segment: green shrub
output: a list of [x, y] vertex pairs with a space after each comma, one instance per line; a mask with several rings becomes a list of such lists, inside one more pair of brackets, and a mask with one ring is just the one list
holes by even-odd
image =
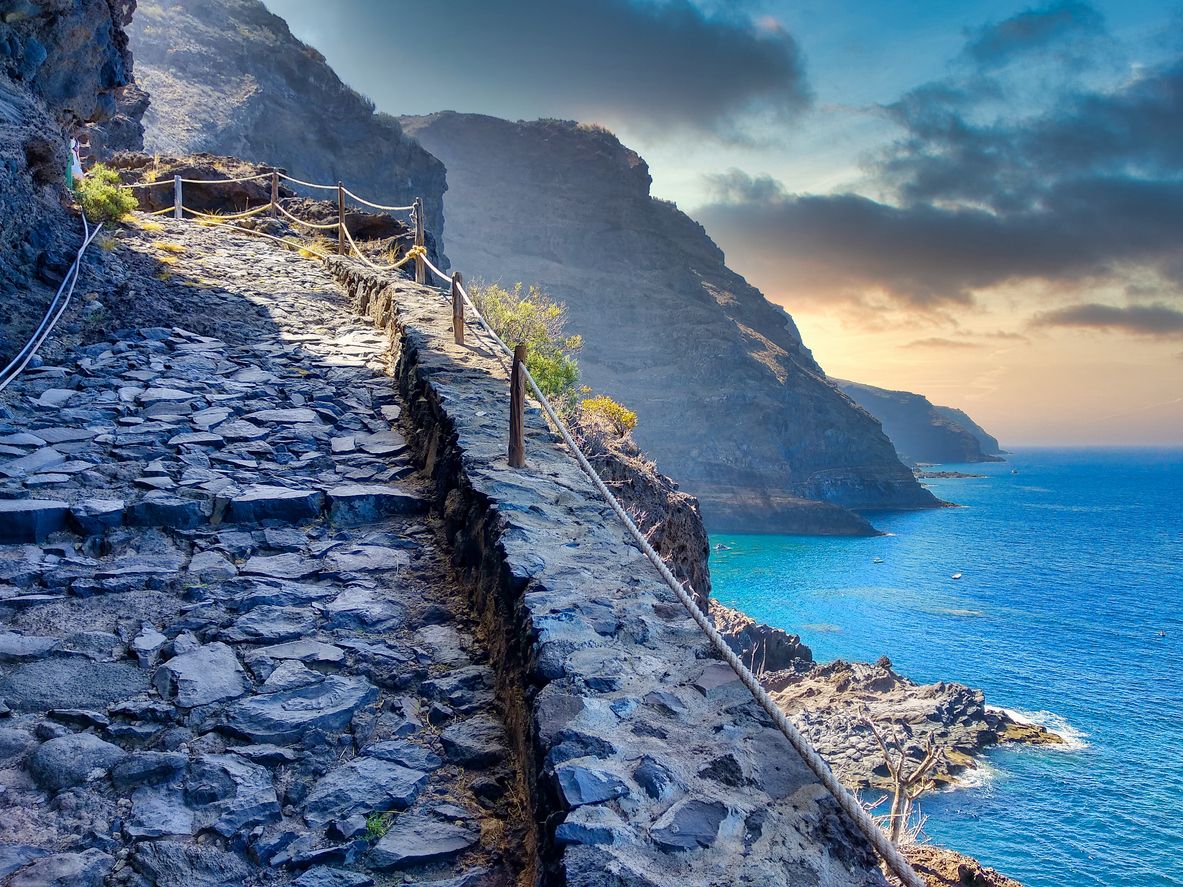
[[528, 347], [527, 367], [543, 392], [559, 410], [569, 415], [575, 410], [579, 372], [576, 356], [582, 345], [581, 336], [564, 334], [566, 307], [554, 301], [536, 285], [526, 289], [518, 282], [511, 291], [494, 284], [473, 287], [472, 296], [475, 304], [488, 323], [511, 348], [522, 343]]
[[633, 430], [637, 423], [637, 413], [629, 409], [606, 395], [598, 395], [582, 400], [581, 407], [584, 415], [596, 420], [602, 420], [611, 426], [618, 435], [622, 436]]
[[115, 170], [98, 163], [75, 187], [76, 194], [84, 212], [92, 222], [109, 222], [121, 220], [137, 207], [138, 203], [132, 191], [122, 185], [118, 174]]

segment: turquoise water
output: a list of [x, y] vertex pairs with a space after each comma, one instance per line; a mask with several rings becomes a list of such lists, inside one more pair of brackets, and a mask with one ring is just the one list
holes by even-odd
[[989, 475], [985, 478], [928, 481], [936, 495], [967, 507], [869, 516], [889, 536], [861, 539], [720, 535], [711, 540], [733, 548], [711, 553], [715, 595], [757, 619], [801, 634], [819, 659], [891, 657], [897, 671], [919, 681], [956, 680], [984, 689], [988, 703], [1022, 712], [1074, 739], [1071, 750], [1004, 749], [993, 752], [978, 785], [923, 798], [929, 837], [936, 843], [960, 849], [1034, 887], [1161, 887], [1183, 885], [1183, 451], [1111, 450], [1023, 450], [1005, 464], [941, 467]]

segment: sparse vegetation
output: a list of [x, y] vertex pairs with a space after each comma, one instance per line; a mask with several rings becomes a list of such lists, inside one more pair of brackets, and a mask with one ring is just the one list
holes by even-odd
[[390, 813], [382, 812], [372, 812], [366, 818], [366, 838], [371, 841], [376, 841], [385, 835], [390, 828], [392, 823], [392, 818]]
[[129, 219], [129, 223], [143, 231], [149, 233], [156, 233], [164, 231], [164, 226], [160, 223], [153, 220], [133, 217]]
[[601, 419], [606, 422], [621, 436], [631, 432], [637, 425], [637, 414], [620, 403], [605, 395], [599, 395], [582, 400], [581, 406], [584, 416], [594, 420]]
[[121, 220], [130, 214], [137, 206], [138, 202], [131, 190], [123, 186], [118, 172], [102, 164], [96, 164], [85, 177], [77, 183], [75, 190], [79, 201], [86, 216], [94, 222], [111, 222]]
[[184, 254], [188, 248], [181, 244], [172, 242], [161, 242], [153, 245], [158, 250], [173, 254]]
[[512, 347], [523, 343], [528, 348], [527, 366], [543, 392], [561, 412], [570, 415], [576, 410], [579, 376], [576, 356], [583, 344], [579, 335], [567, 336], [564, 331], [566, 316], [565, 306], [553, 300], [537, 286], [526, 288], [518, 282], [511, 290], [495, 284], [472, 287], [472, 296], [475, 304], [493, 329]]
[[476, 284], [470, 287], [470, 294], [478, 309], [498, 335], [511, 347], [521, 344], [527, 345], [527, 366], [542, 391], [560, 414], [570, 420], [588, 419], [588, 424], [623, 437], [637, 425], [637, 414], [606, 395], [595, 395], [589, 387], [581, 386], [577, 355], [582, 346], [582, 336], [566, 334], [566, 306], [554, 300], [537, 285], [525, 286], [519, 282], [509, 289], [496, 284]]

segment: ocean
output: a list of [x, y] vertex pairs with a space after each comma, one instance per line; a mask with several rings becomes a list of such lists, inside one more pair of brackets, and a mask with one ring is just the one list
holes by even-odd
[[1032, 887], [1162, 887], [1183, 885], [1183, 450], [1022, 449], [999, 464], [939, 466], [988, 476], [926, 481], [937, 496], [965, 507], [867, 516], [888, 535], [871, 539], [736, 535], [712, 536], [732, 549], [711, 552], [715, 596], [766, 623], [800, 634], [820, 662], [840, 658], [872, 661], [886, 653], [899, 673], [922, 682], [953, 680], [984, 689], [988, 705], [1007, 707], [1068, 737], [1067, 749], [1000, 748], [966, 787], [925, 796], [920, 803], [930, 841], [971, 855]]

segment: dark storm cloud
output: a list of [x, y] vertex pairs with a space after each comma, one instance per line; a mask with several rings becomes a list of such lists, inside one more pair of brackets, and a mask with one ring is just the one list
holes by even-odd
[[[390, 4], [376, 0], [344, 0], [301, 10], [301, 18], [330, 36], [336, 19], [352, 22], [348, 36], [351, 64], [395, 76], [366, 76], [366, 83], [386, 83], [389, 94], [375, 93], [380, 106], [404, 109], [417, 98], [410, 92], [417, 77], [430, 78], [423, 86], [433, 102], [463, 111], [508, 105], [522, 116], [555, 116], [595, 121], [614, 120], [652, 129], [688, 127], [730, 138], [742, 138], [753, 117], [787, 120], [810, 102], [801, 52], [794, 38], [771, 20], [759, 18], [750, 3], [724, 4], [709, 12], [686, 0], [595, 0], [520, 0], [508, 4], [483, 0], [433, 0], [425, 3], [401, 4], [393, 17]], [[423, 43], [417, 35], [391, 51], [391, 28], [408, 35], [432, 34]], [[272, 7], [282, 14], [287, 0], [273, 0]]]
[[1032, 325], [1048, 327], [1075, 327], [1127, 332], [1150, 337], [1177, 337], [1183, 335], [1183, 311], [1164, 304], [1119, 307], [1097, 303], [1086, 303], [1041, 313], [1032, 319]]
[[1001, 22], [989, 24], [968, 33], [964, 54], [982, 69], [992, 69], [1005, 64], [1022, 54], [1090, 42], [1105, 37], [1103, 17], [1087, 3], [1065, 2], [1027, 10]]
[[[821, 196], [788, 194], [778, 181], [733, 170], [708, 180], [716, 196], [698, 215], [730, 254], [767, 284], [795, 292], [863, 301], [867, 292], [884, 292], [909, 305], [969, 304], [976, 290], [1033, 279], [1058, 284], [1121, 280], [1135, 270], [1149, 299], [1179, 301], [1183, 285], [1183, 58], [1176, 57], [1107, 88], [1088, 92], [1079, 83], [1040, 110], [1000, 116], [998, 99], [1006, 97], [1007, 83], [999, 78], [984, 90], [980, 73], [969, 80], [953, 77], [916, 89], [885, 110], [904, 129], [904, 136], [874, 159], [868, 172], [895, 200], [880, 202], [852, 194]], [[1064, 32], [1096, 34], [1100, 19], [1077, 3], [1019, 15], [972, 36], [965, 52], [987, 61], [1048, 45]]]
[[1183, 239], [1183, 183], [1148, 183], [1121, 177], [1071, 180], [1048, 191], [1040, 208], [1003, 214], [977, 208], [951, 208], [926, 204], [894, 206], [851, 194], [827, 196], [795, 195], [734, 170], [713, 181], [721, 198], [696, 212], [700, 220], [723, 240], [730, 257], [746, 267], [761, 268], [766, 283], [845, 297], [869, 290], [883, 290], [903, 302], [918, 305], [973, 302], [973, 290], [1030, 278], [1054, 281], [1107, 277], [1128, 263], [1170, 272]]

